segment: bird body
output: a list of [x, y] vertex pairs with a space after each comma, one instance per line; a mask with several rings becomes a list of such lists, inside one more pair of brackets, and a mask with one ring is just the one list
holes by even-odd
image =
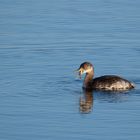
[[95, 89], [110, 90], [115, 90], [113, 91], [118, 90], [126, 90], [134, 88], [134, 85], [130, 82], [127, 80], [115, 75], [107, 75], [103, 76], [93, 79], [92, 84], [92, 88]]
[[78, 70], [79, 74], [80, 77], [83, 73], [87, 73], [86, 74], [83, 84], [83, 88], [86, 89], [91, 89], [109, 91], [119, 91], [128, 90], [134, 88], [134, 84], [131, 82], [119, 76], [113, 75], [106, 75], [99, 77], [93, 79], [94, 75], [94, 69], [92, 64], [88, 62], [85, 62], [81, 64]]

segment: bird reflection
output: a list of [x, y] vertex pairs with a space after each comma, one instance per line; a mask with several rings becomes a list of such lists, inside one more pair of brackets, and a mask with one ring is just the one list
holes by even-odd
[[93, 91], [87, 90], [83, 90], [83, 94], [80, 98], [79, 104], [80, 106], [80, 112], [83, 113], [90, 113], [92, 111], [93, 105]]
[[130, 92], [102, 92], [87, 90], [83, 90], [83, 92], [80, 98], [79, 103], [79, 109], [81, 113], [86, 113], [84, 114], [92, 112], [93, 108], [94, 98], [95, 98], [101, 102], [104, 103], [102, 102], [106, 103], [104, 102], [111, 103], [115, 103], [126, 102]]

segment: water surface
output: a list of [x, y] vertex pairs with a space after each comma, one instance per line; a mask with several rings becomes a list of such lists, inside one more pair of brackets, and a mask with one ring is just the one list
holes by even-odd
[[[139, 140], [140, 136], [140, 56], [140, 7], [140, 1], [122, 0], [115, 1], [103, 0], [89, 0], [83, 1], [79, 0], [71, 1], [67, 0], [53, 1], [40, 0], [39, 2], [31, 0], [13, 1], [8, 0], [0, 2], [0, 67], [0, 139], [5, 140], [40, 140], [60, 140], [70, 139], [77, 140], [94, 140], [106, 140], [110, 139], [115, 140]], [[114, 74], [119, 75], [135, 83], [137, 89], [122, 93], [112, 93], [94, 92], [86, 93], [82, 91], [82, 81], [76, 78], [74, 71], [83, 61], [88, 61], [92, 62], [95, 68], [95, 76], [107, 74]]]

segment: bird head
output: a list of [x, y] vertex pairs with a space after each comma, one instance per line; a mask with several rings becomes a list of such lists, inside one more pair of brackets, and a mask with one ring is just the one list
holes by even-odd
[[84, 64], [83, 62], [77, 70], [78, 73], [81, 79], [81, 75], [90, 73], [91, 71], [92, 69], [93, 71], [93, 65], [92, 64], [88, 62], [84, 62]]

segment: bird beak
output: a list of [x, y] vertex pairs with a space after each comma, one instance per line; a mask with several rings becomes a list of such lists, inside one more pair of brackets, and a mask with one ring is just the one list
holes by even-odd
[[81, 75], [87, 72], [82, 68], [80, 68], [75, 71], [78, 73], [80, 79], [81, 79]]

